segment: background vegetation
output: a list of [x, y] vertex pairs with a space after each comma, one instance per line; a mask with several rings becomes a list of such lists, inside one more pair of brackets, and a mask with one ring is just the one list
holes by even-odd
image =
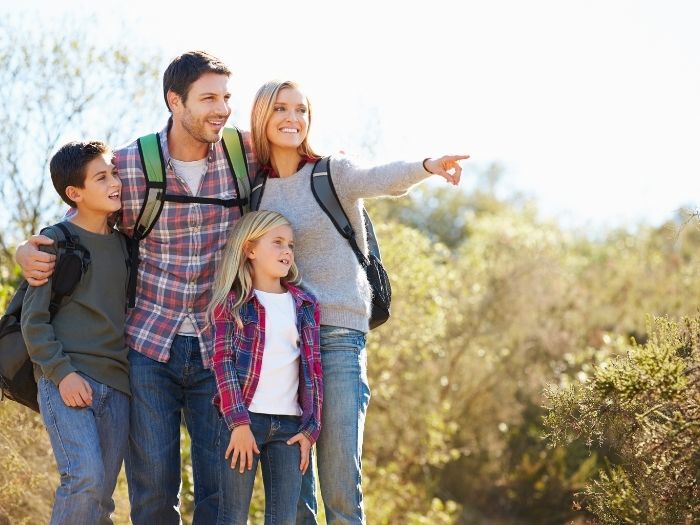
[[[585, 523], [700, 524], [700, 391], [698, 298], [700, 294], [700, 234], [691, 216], [670, 217], [664, 226], [611, 231], [595, 238], [540, 219], [535, 205], [517, 196], [498, 198], [498, 167], [467, 175], [478, 180], [471, 191], [425, 185], [403, 199], [368, 202], [376, 223], [395, 296], [392, 320], [369, 337], [369, 367], [372, 396], [367, 424], [363, 462], [367, 512], [370, 524], [492, 524], [496, 525]], [[158, 90], [157, 58], [129, 53], [123, 46], [85, 45], [97, 39], [35, 32], [16, 33], [21, 24], [0, 22], [0, 90], [15, 103], [0, 106], [0, 183], [4, 225], [0, 239], [0, 306], [6, 302], [18, 279], [11, 258], [16, 240], [56, 217], [59, 209], [45, 178], [27, 178], [26, 173], [45, 173], [48, 156], [69, 134], [104, 137], [121, 144], [133, 131], [113, 104], [132, 104], [147, 90]], [[48, 440], [37, 415], [5, 401], [0, 404], [0, 523], [46, 523], [57, 478]], [[128, 523], [128, 503], [123, 476], [117, 491], [117, 523]], [[191, 509], [191, 476], [185, 461], [182, 506], [186, 520]], [[262, 523], [258, 494], [250, 522]], [[120, 119], [105, 120], [104, 107]], [[183, 453], [187, 456], [187, 436], [183, 434]]]

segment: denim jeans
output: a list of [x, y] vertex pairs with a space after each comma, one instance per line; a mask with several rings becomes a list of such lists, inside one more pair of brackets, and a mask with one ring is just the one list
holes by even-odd
[[78, 525], [111, 524], [110, 514], [115, 510], [112, 497], [127, 445], [129, 420], [129, 396], [83, 375], [92, 388], [92, 406], [83, 408], [69, 407], [65, 405], [55, 384], [42, 376], [38, 384], [38, 400], [43, 420], [48, 432], [60, 475], [60, 484], [56, 491], [50, 524]]
[[[361, 484], [361, 459], [365, 418], [370, 396], [370, 391], [367, 378], [366, 343], [365, 334], [355, 330], [331, 326], [321, 326], [320, 343], [324, 383], [324, 397], [321, 433], [316, 445], [318, 475], [328, 524], [365, 524]], [[316, 524], [316, 512], [315, 483], [313, 471], [310, 467], [304, 476], [297, 514], [297, 524], [302, 525]]]
[[132, 350], [129, 354], [132, 400], [130, 414], [131, 428], [126, 459], [126, 470], [131, 508], [132, 525], [176, 525], [180, 523], [179, 508], [179, 492], [181, 480], [180, 425], [183, 418], [191, 438], [191, 457], [194, 482], [194, 525], [210, 525], [216, 522], [219, 503], [219, 461], [216, 448], [220, 426], [218, 413], [212, 402], [216, 389], [214, 374], [203, 366], [197, 337], [176, 336], [171, 347], [169, 362], [165, 363], [158, 362]]
[[224, 459], [231, 433], [224, 423], [220, 438], [220, 447], [222, 490], [221, 508], [217, 525], [246, 525], [248, 516], [258, 462], [261, 464], [265, 494], [265, 525], [295, 525], [297, 506], [300, 492], [302, 475], [300, 469], [300, 444], [287, 445], [287, 441], [298, 433], [300, 418], [296, 416], [259, 414], [250, 412], [251, 430], [261, 455], [254, 455], [252, 470], [246, 470], [241, 474], [237, 462], [235, 470], [231, 468], [231, 459]]

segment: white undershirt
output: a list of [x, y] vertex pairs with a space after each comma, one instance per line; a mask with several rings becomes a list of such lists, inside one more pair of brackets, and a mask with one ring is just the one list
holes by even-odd
[[[182, 161], [171, 158], [170, 161], [176, 176], [184, 182], [190, 190], [191, 194], [196, 196], [198, 194], [201, 181], [207, 171], [208, 163], [208, 158], [207, 157], [194, 161]], [[178, 331], [178, 335], [195, 336], [199, 335], [193, 317], [188, 314], [183, 320]]]
[[298, 400], [300, 350], [299, 350], [294, 301], [290, 293], [271, 293], [255, 290], [256, 297], [265, 309], [265, 343], [259, 380], [249, 410], [256, 413], [300, 416], [302, 412]]

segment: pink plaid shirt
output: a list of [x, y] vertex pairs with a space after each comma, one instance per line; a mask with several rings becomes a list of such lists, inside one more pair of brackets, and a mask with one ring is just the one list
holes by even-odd
[[[240, 425], [250, 425], [249, 407], [259, 382], [265, 345], [266, 322], [265, 309], [251, 290], [246, 302], [242, 303], [240, 312], [243, 325], [240, 329], [233, 319], [231, 308], [235, 300], [235, 292], [229, 292], [226, 303], [215, 311], [215, 336], [213, 366], [217, 384], [217, 394], [213, 400], [231, 430]], [[317, 301], [311, 294], [289, 283], [283, 283], [294, 299], [300, 353], [298, 398], [302, 413], [299, 431], [315, 444], [321, 429], [321, 414], [323, 399], [323, 386], [320, 350], [320, 311]]]
[[[199, 332], [199, 340], [204, 367], [210, 368], [213, 352], [212, 329], [205, 330], [205, 311], [210, 299], [215, 270], [231, 228], [240, 215], [239, 207], [226, 208], [221, 205], [165, 202], [161, 215], [150, 234], [140, 242], [140, 257], [135, 306], [129, 313], [126, 324], [126, 341], [129, 347], [152, 359], [162, 362], [168, 362], [172, 341], [185, 317], [190, 314]], [[136, 140], [115, 153], [115, 162], [122, 185], [122, 210], [119, 229], [131, 235], [145, 196], [146, 185]], [[201, 182], [198, 196], [228, 199], [237, 197], [232, 175], [221, 142], [211, 145], [208, 158], [208, 169]], [[171, 194], [192, 195], [188, 185], [176, 177], [171, 164], [167, 140], [168, 124], [159, 134], [167, 175], [167, 192]], [[249, 134], [243, 133], [244, 143], [250, 174], [255, 170]]]

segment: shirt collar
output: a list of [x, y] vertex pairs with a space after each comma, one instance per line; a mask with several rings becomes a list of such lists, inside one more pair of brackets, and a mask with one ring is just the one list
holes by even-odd
[[[260, 172], [267, 178], [280, 178], [278, 173], [275, 171], [270, 162], [260, 168]], [[308, 156], [302, 156], [297, 168], [297, 171], [301, 170], [307, 163], [311, 162], [314, 163], [319, 159], [314, 157]]]

